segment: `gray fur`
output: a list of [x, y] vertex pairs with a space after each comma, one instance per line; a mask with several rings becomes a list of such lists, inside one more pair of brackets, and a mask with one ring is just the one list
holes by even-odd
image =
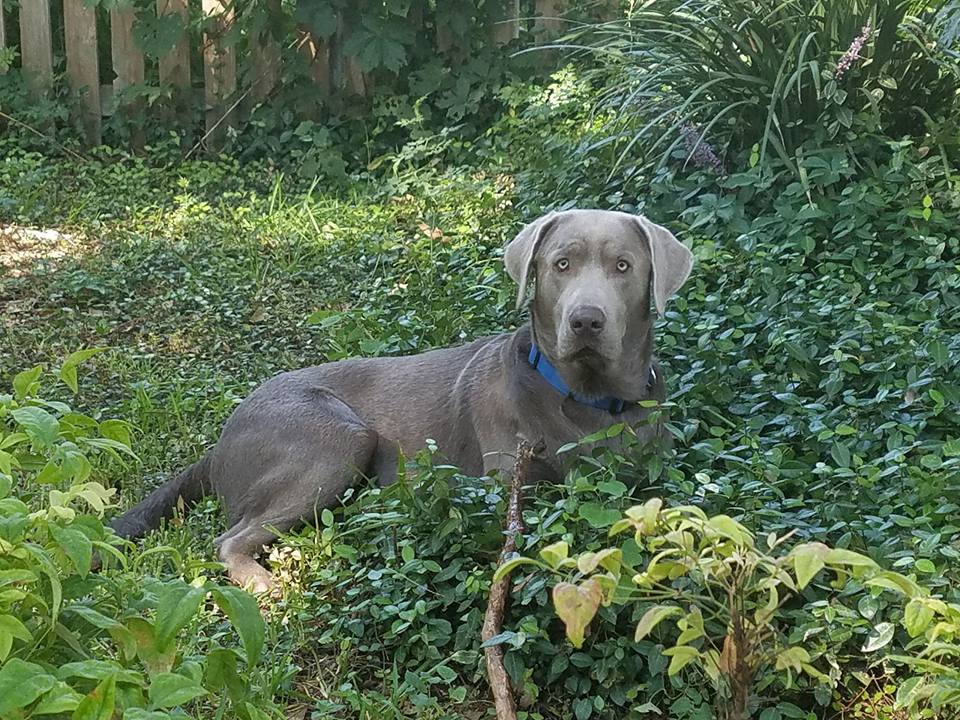
[[[662, 374], [653, 355], [651, 292], [659, 313], [690, 272], [693, 256], [665, 229], [642, 217], [598, 210], [575, 210], [547, 215], [524, 228], [505, 250], [505, 264], [523, 296], [529, 274], [536, 277], [531, 323], [512, 333], [483, 338], [464, 345], [406, 357], [356, 358], [284, 373], [263, 383], [232, 413], [216, 445], [199, 461], [117, 519], [112, 526], [123, 536], [136, 537], [157, 526], [181, 497], [189, 504], [211, 489], [222, 497], [230, 528], [217, 539], [220, 557], [234, 581], [260, 592], [270, 587], [271, 575], [254, 559], [260, 548], [276, 539], [275, 530], [284, 531], [313, 518], [323, 508], [333, 506], [360, 475], [378, 475], [382, 483], [396, 479], [398, 454], [413, 455], [431, 438], [447, 460], [471, 475], [510, 470], [519, 438], [545, 446], [543, 470], [554, 477], [563, 472], [555, 452], [562, 445], [621, 421], [639, 425], [649, 411], [634, 405], [617, 416], [559, 395], [526, 361], [533, 337], [573, 391], [583, 396], [615, 396], [629, 401], [666, 397]], [[659, 427], [643, 426], [639, 431], [650, 439], [659, 433]], [[655, 382], [647, 385], [653, 367]]]

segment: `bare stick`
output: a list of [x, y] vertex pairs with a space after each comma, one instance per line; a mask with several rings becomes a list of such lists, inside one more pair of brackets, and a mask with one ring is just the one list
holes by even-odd
[[[506, 537], [500, 558], [501, 565], [516, 549], [516, 537], [522, 530], [522, 489], [527, 477], [530, 463], [534, 456], [534, 449], [525, 441], [521, 440], [517, 451], [506, 517]], [[504, 665], [502, 644], [484, 647], [487, 668], [488, 680], [494, 700], [497, 720], [516, 720], [516, 706], [510, 681]], [[481, 637], [484, 643], [502, 632], [503, 621], [506, 604], [510, 593], [510, 575], [508, 572], [491, 586], [487, 610], [481, 633]]]

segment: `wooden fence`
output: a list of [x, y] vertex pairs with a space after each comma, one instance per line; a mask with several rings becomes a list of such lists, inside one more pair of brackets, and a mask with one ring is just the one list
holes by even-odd
[[[54, 83], [54, 47], [62, 48], [69, 87], [80, 96], [80, 117], [88, 142], [100, 143], [102, 118], [113, 109], [112, 96], [130, 86], [144, 83], [148, 73], [172, 91], [173, 104], [191, 118], [198, 102], [205, 108], [206, 142], [215, 147], [226, 128], [237, 123], [241, 110], [265, 99], [281, 77], [281, 49], [270, 38], [247, 38], [249, 71], [243, 73], [245, 87], [238, 87], [236, 46], [222, 41], [234, 20], [233, 0], [156, 0], [156, 14], [179, 13], [186, 28], [191, 1], [206, 19], [202, 38], [193, 38], [185, 31], [166, 55], [153, 62], [140, 50], [134, 36], [135, 10], [122, 6], [109, 11], [107, 37], [98, 37], [98, 14], [82, 0], [61, 0], [54, 5], [62, 5], [62, 23], [51, 16], [51, 0], [21, 0], [18, 13], [9, 7], [8, 1], [7, 24], [19, 23], [20, 68], [31, 92], [38, 96], [49, 92]], [[342, 54], [335, 37], [323, 42], [303, 30], [295, 41], [301, 54], [310, 64], [311, 74], [321, 93], [337, 91], [363, 95], [369, 90], [369, 78], [361, 71], [356, 58]], [[567, 0], [525, 0], [525, 8], [534, 10], [533, 24], [539, 38], [558, 31]], [[492, 25], [491, 41], [504, 46], [518, 37], [522, 18], [520, 0], [504, 0], [502, 20]], [[202, 54], [202, 85], [191, 73], [191, 54]], [[438, 50], [450, 49], [450, 34], [438, 26], [435, 39]], [[0, 0], [0, 48], [5, 47], [9, 36], [4, 25], [3, 0]], [[109, 48], [110, 68], [100, 68], [106, 44]], [[279, 13], [281, 0], [267, 0]], [[113, 76], [112, 82], [102, 83], [102, 78]], [[603, 0], [609, 8], [619, 3]]]

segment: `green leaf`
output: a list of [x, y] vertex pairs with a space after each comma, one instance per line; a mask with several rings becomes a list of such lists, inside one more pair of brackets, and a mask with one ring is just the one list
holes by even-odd
[[867, 556], [845, 549], [832, 548], [828, 550], [824, 556], [825, 563], [830, 566], [865, 567], [871, 568], [876, 567], [876, 563]]
[[6, 659], [12, 647], [12, 644], [15, 639], [25, 642], [30, 642], [33, 638], [31, 634], [20, 620], [12, 615], [6, 614], [0, 616], [0, 664]]
[[6, 718], [14, 715], [13, 711], [29, 706], [56, 684], [56, 678], [46, 672], [41, 666], [16, 658], [12, 658], [0, 667], [0, 718]]
[[903, 623], [911, 637], [917, 637], [926, 631], [934, 617], [934, 611], [922, 598], [914, 598], [907, 605], [904, 611]]
[[105, 438], [113, 441], [119, 443], [129, 449], [131, 445], [130, 425], [125, 421], [113, 419], [108, 419], [99, 423], [98, 429], [101, 435]]
[[31, 717], [46, 715], [57, 715], [74, 711], [82, 700], [84, 698], [66, 683], [62, 681], [57, 681], [54, 687], [43, 696], [41, 700], [31, 711]]
[[207, 691], [193, 680], [183, 675], [168, 672], [159, 674], [152, 679], [148, 692], [150, 704], [149, 709], [154, 710], [174, 708], [182, 705], [200, 696], [207, 694]]
[[667, 618], [682, 615], [683, 612], [681, 608], [674, 606], [657, 605], [648, 609], [642, 617], [637, 626], [635, 633], [634, 641], [639, 642], [647, 637], [658, 624]]
[[892, 623], [884, 622], [875, 626], [869, 634], [865, 643], [861, 648], [863, 652], [874, 652], [884, 647], [893, 639], [895, 631], [895, 627]]
[[86, 577], [90, 572], [92, 561], [93, 548], [91, 540], [82, 532], [74, 528], [61, 526], [54, 522], [49, 522], [48, 527], [51, 535], [59, 548], [67, 555], [80, 577]]
[[332, 527], [334, 523], [335, 518], [333, 513], [330, 509], [326, 508], [321, 511], [321, 522], [324, 527]]
[[24, 430], [31, 439], [47, 446], [51, 446], [56, 442], [59, 432], [59, 423], [55, 417], [44, 409], [33, 406], [29, 406], [16, 409], [11, 412], [12, 417]]
[[523, 565], [529, 565], [540, 566], [537, 561], [530, 558], [519, 556], [510, 559], [498, 566], [494, 574], [493, 581], [496, 582], [513, 571], [517, 567]]
[[699, 651], [692, 647], [688, 646], [676, 646], [663, 651], [664, 655], [672, 659], [668, 668], [668, 675], [671, 676], [675, 675], [687, 665], [699, 657]]
[[555, 586], [553, 592], [553, 600], [556, 613], [565, 624], [567, 637], [576, 648], [580, 648], [583, 643], [586, 628], [597, 612], [602, 598], [602, 592], [600, 584], [595, 580], [591, 578], [578, 585], [562, 582]]
[[206, 588], [190, 586], [180, 580], [166, 584], [161, 591], [158, 598], [155, 631], [156, 642], [160, 650], [171, 645], [174, 637], [181, 630], [194, 618], [206, 593]]
[[728, 516], [722, 514], [710, 518], [706, 525], [722, 536], [728, 538], [738, 545], [749, 544], [752, 539], [749, 532], [741, 525]]
[[581, 505], [578, 512], [580, 517], [585, 520], [593, 527], [599, 529], [605, 528], [611, 525], [620, 519], [621, 515], [618, 510], [611, 508], [607, 508], [598, 503], [592, 502]]
[[78, 390], [77, 369], [78, 365], [97, 354], [103, 352], [105, 348], [93, 348], [76, 351], [70, 354], [65, 360], [60, 370], [60, 378], [75, 394]]
[[30, 369], [25, 370], [14, 376], [13, 383], [15, 398], [19, 401], [34, 395], [36, 382], [39, 378], [42, 372], [42, 366], [38, 365]]
[[557, 569], [561, 564], [568, 557], [569, 547], [567, 543], [563, 541], [559, 541], [543, 548], [539, 554], [548, 565], [553, 569]]
[[96, 688], [79, 703], [72, 716], [72, 720], [112, 720], [116, 704], [116, 675], [110, 675], [99, 683]]
[[217, 604], [227, 615], [238, 632], [245, 652], [248, 669], [256, 664], [259, 659], [263, 647], [265, 632], [265, 624], [256, 600], [252, 595], [238, 588], [226, 587], [218, 587], [213, 590], [213, 596]]
[[809, 583], [825, 566], [824, 558], [829, 549], [826, 545], [819, 543], [808, 543], [795, 547], [791, 553], [793, 560], [798, 589], [802, 591]]

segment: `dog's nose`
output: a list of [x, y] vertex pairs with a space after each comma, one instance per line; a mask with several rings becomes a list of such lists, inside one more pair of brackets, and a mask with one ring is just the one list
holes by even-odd
[[596, 336], [602, 331], [605, 325], [605, 314], [601, 308], [594, 306], [583, 305], [575, 308], [572, 312], [569, 319], [570, 326], [574, 333], [579, 336]]

